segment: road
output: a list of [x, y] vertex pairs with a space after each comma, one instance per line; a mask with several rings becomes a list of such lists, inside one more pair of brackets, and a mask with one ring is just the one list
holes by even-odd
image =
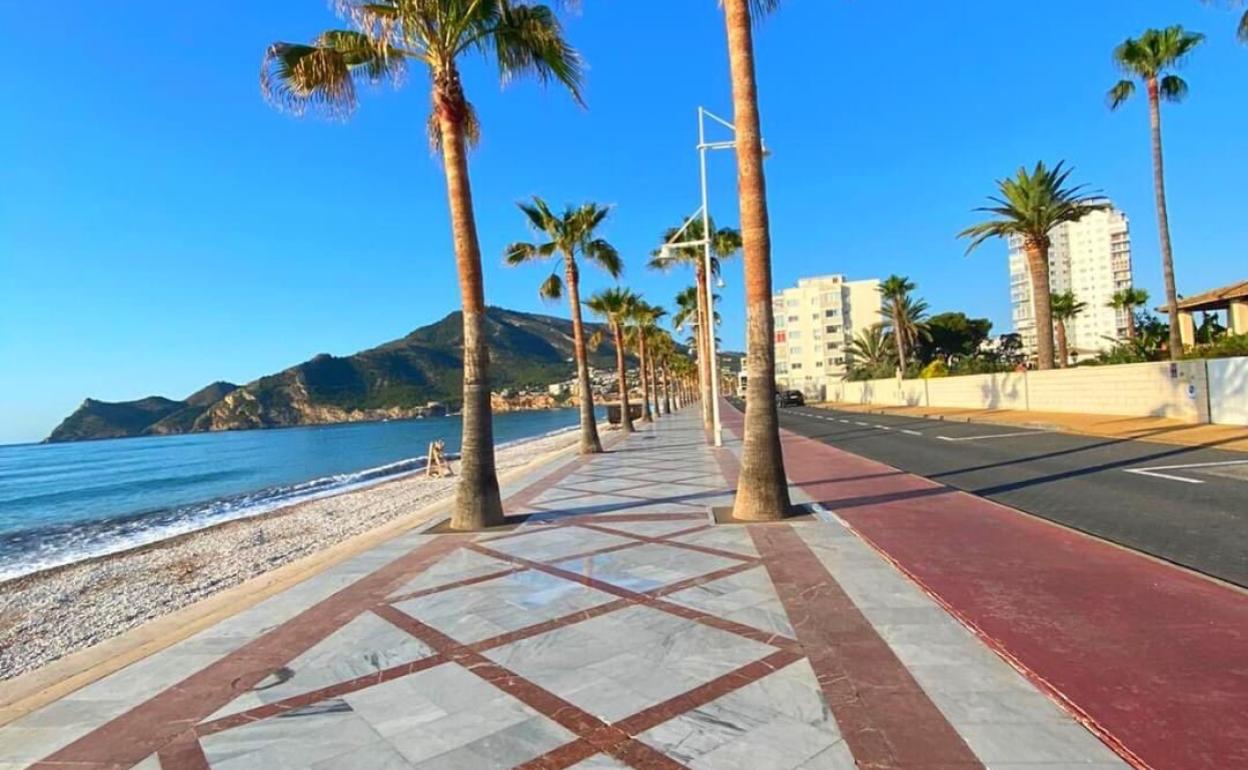
[[1248, 453], [1086, 436], [1008, 426], [953, 422], [805, 407], [781, 409], [781, 425], [786, 429], [848, 451], [1182, 565], [1248, 588]]

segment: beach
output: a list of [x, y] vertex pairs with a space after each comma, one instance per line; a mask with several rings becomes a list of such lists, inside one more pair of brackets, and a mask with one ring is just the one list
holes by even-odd
[[[9, 679], [106, 640], [231, 587], [442, 501], [451, 499], [457, 478], [427, 478], [419, 472], [370, 486], [299, 503], [248, 518], [234, 520], [136, 548], [30, 574], [0, 584], [0, 680]], [[496, 451], [499, 474], [520, 468], [553, 453], [575, 447], [579, 432], [573, 429], [507, 445]]]

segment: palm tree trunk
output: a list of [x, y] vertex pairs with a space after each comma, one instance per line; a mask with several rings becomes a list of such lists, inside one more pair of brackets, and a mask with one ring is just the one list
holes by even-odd
[[791, 508], [780, 440], [777, 408], [773, 393], [775, 380], [774, 331], [769, 228], [755, 72], [749, 0], [723, 0], [729, 50], [738, 168], [738, 188], [743, 247], [744, 278], [747, 307], [747, 394], [739, 482], [732, 515], [739, 520], [773, 520], [785, 517]]
[[435, 80], [434, 97], [439, 123], [457, 269], [460, 283], [463, 323], [463, 385], [461, 466], [455, 506], [451, 521], [452, 529], [470, 530], [503, 524], [504, 518], [496, 472], [490, 396], [488, 343], [484, 332], [485, 308], [482, 270], [465, 149], [464, 130], [465, 104], [457, 73], [452, 69], [438, 74]]
[[897, 298], [892, 299], [892, 316], [893, 322], [894, 340], [898, 355], [899, 370], [904, 378], [906, 371], [906, 356], [904, 332], [901, 319], [901, 313]]
[[656, 417], [664, 413], [662, 411], [661, 395], [657, 362], [652, 358], [650, 369], [651, 388], [653, 403], [653, 410]]
[[660, 371], [663, 395], [664, 414], [670, 415], [673, 410], [673, 406], [671, 386], [669, 375], [668, 367], [665, 365], [660, 367]]
[[1180, 330], [1175, 279], [1165, 190], [1158, 83], [1154, 77], [1147, 82], [1154, 175], [1154, 186], [1162, 256], [1164, 285], [1169, 323], [1169, 356], [1172, 361], [1178, 361], [1183, 350]]
[[611, 322], [615, 342], [618, 378], [618, 389], [621, 408], [621, 429], [626, 433], [631, 433], [634, 429], [631, 417], [628, 395], [627, 372], [625, 364], [624, 342], [622, 330], [617, 322]]
[[1037, 365], [1040, 370], [1052, 369], [1054, 365], [1053, 323], [1051, 305], [1048, 246], [1040, 243], [1029, 242], [1024, 245], [1031, 281], [1032, 300], [1037, 342]]
[[650, 406], [650, 393], [649, 380], [647, 375], [648, 367], [648, 355], [645, 331], [640, 327], [636, 327], [637, 334], [639, 361], [638, 373], [642, 392], [642, 405], [641, 422], [653, 422], [653, 417]]
[[1136, 336], [1136, 332], [1134, 314], [1133, 312], [1134, 306], [1130, 305], [1126, 305], [1126, 320], [1127, 340], [1134, 340]]
[[587, 353], [579, 294], [579, 270], [571, 254], [565, 254], [565, 281], [567, 287], [572, 319], [574, 342], [574, 354], [577, 370], [580, 429], [580, 454], [601, 453], [603, 450], [596, 426], [592, 389], [587, 358]]
[[1065, 320], [1058, 318], [1055, 323], [1057, 339], [1058, 363], [1059, 368], [1068, 368], [1068, 344]]
[[698, 307], [697, 346], [699, 386], [704, 429], [709, 432], [713, 429], [713, 415], [711, 401], [711, 374], [709, 354], [710, 340], [706, 335], [711, 326], [709, 317], [708, 284], [703, 263], [699, 261], [695, 268], [695, 278]]

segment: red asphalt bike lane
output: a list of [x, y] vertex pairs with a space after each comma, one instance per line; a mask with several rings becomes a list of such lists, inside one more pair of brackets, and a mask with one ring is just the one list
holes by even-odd
[[[1248, 593], [1019, 511], [782, 430], [784, 457], [789, 480], [834, 513], [1011, 663], [1048, 692], [1136, 766], [1156, 770], [1234, 770], [1248, 767]], [[725, 403], [723, 424], [740, 436], [744, 415]]]

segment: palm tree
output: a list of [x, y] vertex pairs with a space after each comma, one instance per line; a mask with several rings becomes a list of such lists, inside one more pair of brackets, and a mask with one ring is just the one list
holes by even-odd
[[525, 74], [563, 83], [580, 103], [581, 60], [564, 38], [555, 13], [547, 6], [511, 0], [444, 0], [435, 4], [419, 0], [337, 0], [337, 4], [356, 29], [325, 31], [310, 44], [279, 42], [268, 46], [260, 73], [261, 91], [270, 102], [299, 114], [310, 107], [331, 115], [347, 115], [356, 107], [356, 82], [400, 79], [409, 61], [427, 66], [431, 78], [433, 110], [429, 123], [430, 138], [442, 153], [461, 296], [463, 323], [463, 404], [460, 478], [451, 526], [457, 529], [476, 529], [504, 522], [493, 447], [483, 278], [467, 163], [467, 147], [479, 134], [479, 123], [462, 87], [457, 59], [463, 52], [476, 51], [495, 57], [504, 82]]
[[1147, 290], [1131, 287], [1113, 293], [1111, 301], [1106, 305], [1124, 313], [1126, 320], [1127, 340], [1133, 340], [1136, 335], [1136, 327], [1134, 313], [1134, 307], [1146, 305], [1149, 299]]
[[762, 15], [777, 8], [780, 0], [722, 0], [729, 53], [735, 134], [747, 318], [747, 395], [738, 487], [732, 515], [739, 520], [769, 520], [783, 518], [791, 508], [780, 439], [777, 406], [773, 395], [775, 380], [774, 323], [772, 300], [771, 250], [754, 57], [752, 15]]
[[[629, 397], [625, 359], [625, 344], [624, 333], [629, 317], [630, 312], [640, 298], [632, 291], [616, 287], [597, 292], [584, 302], [591, 312], [606, 321], [613, 338], [616, 351], [618, 390], [621, 407], [621, 428], [626, 433], [631, 433], [634, 429], [630, 412]], [[601, 331], [595, 333], [594, 345], [601, 340]]]
[[873, 370], [878, 370], [888, 363], [894, 354], [894, 346], [895, 336], [886, 334], [883, 324], [876, 323], [859, 333], [852, 341], [849, 348], [849, 352], [852, 358], [851, 363], [854, 368]]
[[667, 312], [662, 308], [646, 303], [638, 295], [627, 311], [628, 337], [635, 345], [638, 355], [643, 404], [641, 418], [642, 422], [652, 422], [650, 365], [653, 363], [648, 353], [648, 345], [658, 331], [657, 321]]
[[676, 345], [670, 333], [659, 329], [651, 343], [651, 353], [653, 358], [655, 373], [659, 386], [656, 390], [656, 410], [665, 415], [672, 413], [672, 398], [669, 371], [672, 359], [676, 353]]
[[1159, 225], [1165, 293], [1170, 326], [1170, 358], [1177, 361], [1182, 352], [1172, 252], [1165, 190], [1162, 148], [1160, 101], [1179, 102], [1187, 95], [1188, 85], [1182, 78], [1168, 71], [1179, 67], [1187, 55], [1204, 40], [1203, 34], [1186, 32], [1180, 25], [1160, 29], [1148, 29], [1137, 39], [1127, 39], [1114, 50], [1115, 61], [1129, 77], [1121, 80], [1110, 89], [1108, 96], [1110, 109], [1117, 109], [1129, 99], [1135, 90], [1134, 78], [1142, 79], [1147, 91], [1150, 124], [1155, 198]]
[[622, 273], [623, 266], [617, 250], [605, 240], [596, 236], [596, 231], [609, 213], [609, 209], [593, 203], [587, 203], [575, 208], [567, 206], [561, 216], [554, 214], [544, 200], [535, 196], [532, 204], [518, 204], [533, 228], [548, 240], [540, 243], [516, 242], [505, 249], [505, 261], [512, 266], [553, 257], [562, 260], [564, 277], [560, 278], [556, 265], [549, 277], [540, 285], [539, 292], [543, 298], [554, 300], [561, 296], [566, 285], [573, 329], [574, 354], [577, 372], [580, 418], [580, 453], [585, 454], [602, 453], [602, 445], [597, 431], [580, 299], [578, 255], [585, 260], [600, 267], [615, 279]]
[[[706, 272], [704, 247], [700, 244], [691, 246], [675, 246], [656, 250], [648, 264], [649, 268], [667, 271], [676, 265], [691, 265], [695, 274], [696, 313], [695, 332], [698, 336], [699, 375], [702, 391], [702, 410], [704, 422], [709, 431], [712, 420], [710, 369], [710, 361], [706, 353], [710, 342], [707, 336], [707, 325], [702, 322], [708, 314], [709, 281]], [[704, 232], [710, 231], [711, 278], [719, 275], [721, 262], [735, 255], [741, 248], [741, 237], [738, 231], [730, 227], [717, 228], [712, 220], [705, 230], [701, 219], [696, 219], [686, 225], [683, 232], [677, 227], [669, 228], [664, 234], [662, 243], [702, 241]]]
[[879, 292], [884, 300], [885, 308], [879, 312], [891, 321], [895, 342], [899, 370], [904, 374], [907, 366], [906, 354], [908, 339], [906, 319], [903, 318], [902, 305], [909, 300], [909, 292], [917, 287], [906, 277], [893, 274], [879, 285]]
[[996, 206], [980, 207], [976, 211], [994, 214], [996, 218], [965, 228], [958, 236], [972, 239], [966, 253], [970, 253], [987, 240], [994, 237], [1020, 239], [1027, 260], [1037, 341], [1037, 359], [1039, 369], [1052, 369], [1054, 364], [1053, 327], [1050, 300], [1049, 250], [1051, 243], [1049, 232], [1061, 223], [1077, 221], [1092, 212], [1108, 208], [1109, 204], [1098, 196], [1084, 194], [1085, 185], [1066, 187], [1066, 182], [1073, 169], [1064, 169], [1061, 161], [1051, 170], [1042, 162], [1038, 162], [1032, 172], [1021, 166], [1015, 177], [997, 181], [1001, 197], [989, 197]]
[[1078, 301], [1073, 291], [1068, 291], [1058, 294], [1052, 294], [1050, 302], [1056, 330], [1059, 367], [1064, 368], [1068, 367], [1069, 357], [1067, 329], [1067, 321], [1072, 320], [1087, 308], [1087, 302]]

